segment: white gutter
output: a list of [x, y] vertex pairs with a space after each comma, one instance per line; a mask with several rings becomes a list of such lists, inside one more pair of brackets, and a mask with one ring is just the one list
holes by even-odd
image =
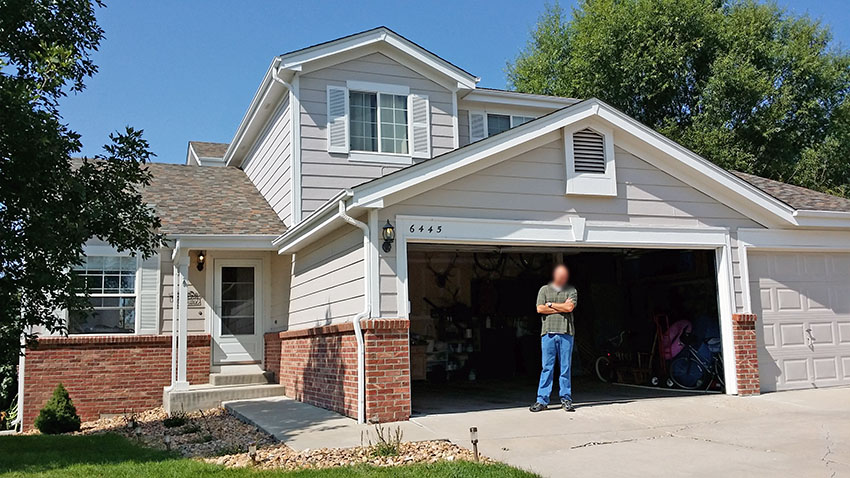
[[278, 73], [278, 69], [281, 62], [280, 56], [276, 57], [272, 66], [272, 79], [280, 83], [286, 87], [289, 91], [293, 91], [292, 85], [288, 82], [279, 77]]
[[364, 223], [353, 218], [347, 214], [344, 200], [340, 200], [338, 204], [339, 210], [339, 217], [350, 224], [359, 228], [363, 231], [364, 269], [364, 310], [355, 316], [353, 320], [354, 329], [357, 345], [357, 372], [358, 406], [357, 419], [359, 424], [364, 424], [366, 421], [365, 406], [365, 345], [360, 320], [369, 317], [371, 312], [370, 296], [371, 292], [370, 287], [371, 268], [370, 253], [370, 240], [369, 227]]

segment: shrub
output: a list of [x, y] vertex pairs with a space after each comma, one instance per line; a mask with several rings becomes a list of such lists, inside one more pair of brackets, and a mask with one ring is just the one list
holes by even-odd
[[166, 428], [170, 428], [181, 427], [187, 423], [187, 417], [185, 413], [181, 412], [175, 412], [163, 420], [163, 424]]
[[77, 414], [76, 409], [67, 391], [60, 382], [55, 389], [52, 396], [41, 410], [35, 421], [35, 425], [42, 434], [57, 434], [77, 431], [80, 429], [81, 419]]

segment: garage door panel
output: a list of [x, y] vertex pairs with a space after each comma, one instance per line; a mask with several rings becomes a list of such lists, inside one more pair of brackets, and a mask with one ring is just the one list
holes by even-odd
[[808, 359], [786, 359], [782, 361], [781, 371], [782, 370], [784, 374], [780, 377], [785, 384], [792, 384], [809, 383]]
[[804, 270], [807, 276], [814, 279], [825, 279], [828, 275], [828, 269], [827, 254], [808, 254], [803, 257]]
[[850, 345], [850, 321], [843, 322], [838, 322], [837, 326], [838, 334], [838, 339], [839, 345]]
[[790, 311], [802, 310], [802, 301], [800, 292], [789, 289], [777, 289], [777, 311], [781, 312]]
[[810, 322], [809, 329], [811, 334], [811, 338], [814, 342], [814, 346], [827, 345], [837, 345], [833, 331], [834, 322]]
[[780, 324], [779, 329], [779, 337], [778, 346], [782, 348], [798, 346], [805, 346], [805, 339], [804, 332], [805, 328], [803, 322], [798, 322], [796, 323], [790, 323]]
[[830, 298], [831, 308], [833, 312], [839, 315], [850, 315], [850, 287], [833, 287], [830, 291]]
[[815, 381], [837, 380], [839, 375], [838, 372], [838, 357], [827, 357], [813, 358], [812, 360], [814, 377]]
[[778, 253], [754, 252], [749, 255], [750, 287], [753, 309], [761, 321], [759, 347], [760, 371], [763, 390], [795, 389], [850, 384], [850, 253]]

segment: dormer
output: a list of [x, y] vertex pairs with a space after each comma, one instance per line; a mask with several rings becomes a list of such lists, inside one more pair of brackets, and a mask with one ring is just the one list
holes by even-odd
[[214, 166], [222, 167], [225, 165], [224, 156], [227, 150], [228, 143], [221, 143], [194, 141], [188, 143], [186, 165]]

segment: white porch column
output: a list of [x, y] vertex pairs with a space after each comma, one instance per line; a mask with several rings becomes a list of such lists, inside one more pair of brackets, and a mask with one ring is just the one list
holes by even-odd
[[177, 366], [178, 336], [177, 329], [179, 320], [178, 301], [178, 290], [179, 274], [176, 265], [173, 265], [172, 272], [172, 312], [171, 333], [172, 337], [171, 346], [171, 357], [170, 370], [171, 374], [170, 389], [175, 386], [177, 379]]
[[177, 273], [174, 280], [175, 294], [177, 298], [177, 315], [176, 319], [177, 329], [177, 360], [176, 381], [174, 384], [174, 389], [179, 390], [186, 390], [189, 386], [187, 375], [188, 320], [188, 270], [189, 262], [188, 251], [182, 249], [179, 256], [175, 258], [175, 268]]

